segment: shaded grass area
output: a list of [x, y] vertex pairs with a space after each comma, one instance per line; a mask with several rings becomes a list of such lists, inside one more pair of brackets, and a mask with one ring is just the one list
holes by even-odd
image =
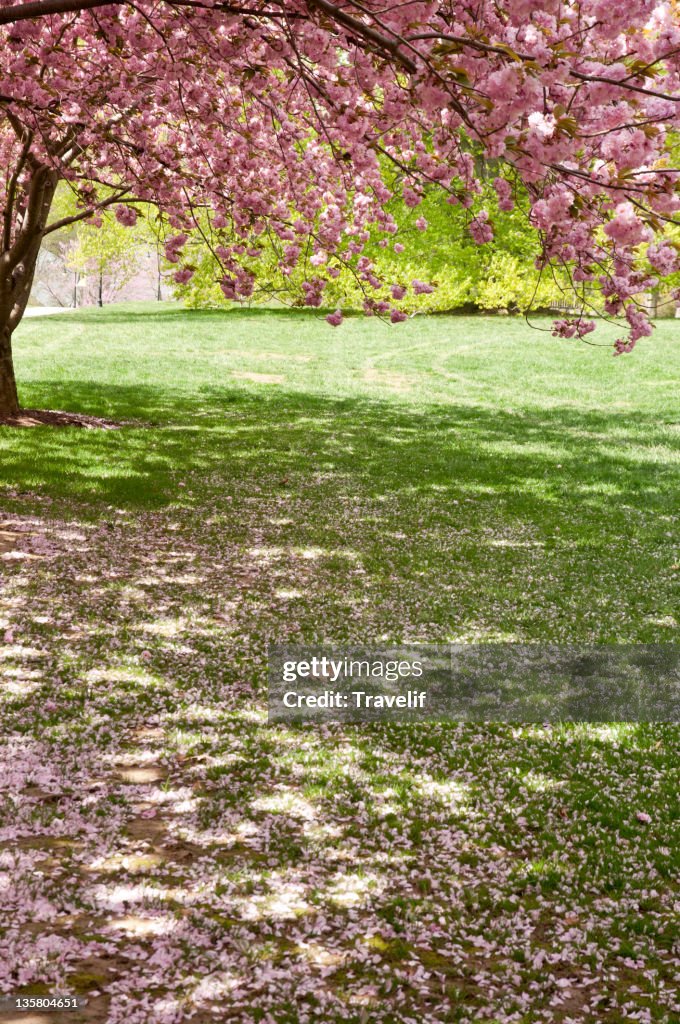
[[[661, 640], [673, 636], [677, 600], [678, 392], [680, 369], [675, 323], [663, 323], [654, 339], [628, 359], [612, 359], [610, 349], [575, 346], [529, 330], [523, 322], [483, 318], [422, 318], [395, 330], [375, 321], [353, 320], [336, 332], [313, 316], [285, 312], [191, 313], [151, 305], [142, 312], [125, 306], [26, 323], [17, 345], [24, 404], [49, 406], [131, 421], [118, 432], [0, 431], [4, 489], [19, 492], [16, 508], [24, 508], [32, 491], [51, 497], [62, 514], [97, 518], [108, 505], [130, 511], [179, 509], [211, 512], [211, 528], [247, 542], [255, 516], [270, 547], [320, 549], [330, 590], [342, 584], [346, 555], [361, 560], [385, 603], [396, 590], [420, 607], [417, 638], [435, 640], [476, 632], [514, 638]], [[289, 510], [290, 523], [270, 523], [273, 508]], [[328, 635], [346, 636], [345, 622], [338, 621]]]
[[[673, 907], [677, 875], [677, 728], [668, 726], [404, 726], [267, 728], [261, 714], [267, 641], [429, 641], [484, 639], [668, 641], [677, 637], [678, 352], [676, 324], [667, 324], [629, 360], [532, 333], [519, 321], [429, 317], [396, 329], [356, 319], [334, 333], [312, 316], [274, 312], [222, 314], [119, 307], [25, 324], [17, 341], [23, 402], [128, 421], [119, 432], [0, 430], [0, 500], [5, 516], [46, 538], [47, 550], [1, 562], [0, 612], [3, 735], [2, 756], [11, 785], [1, 791], [0, 856], [15, 924], [1, 928], [3, 985], [16, 988], [19, 966], [31, 962], [26, 991], [63, 986], [90, 995], [87, 1021], [215, 1019], [297, 1021], [612, 1021], [637, 1013], [657, 1023], [673, 1020]], [[55, 935], [74, 946], [55, 960], [38, 942]]]

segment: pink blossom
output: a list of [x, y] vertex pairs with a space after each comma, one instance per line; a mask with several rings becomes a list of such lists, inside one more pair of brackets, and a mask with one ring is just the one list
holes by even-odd
[[614, 216], [604, 227], [604, 231], [614, 242], [627, 246], [635, 246], [646, 240], [649, 240], [652, 234], [651, 230], [641, 219], [637, 214], [635, 208], [631, 202], [626, 201], [617, 205]]
[[406, 206], [412, 208], [418, 206], [422, 200], [422, 196], [411, 188], [408, 187], [403, 190], [403, 198]]
[[494, 188], [498, 196], [498, 205], [500, 210], [507, 211], [511, 211], [514, 207], [514, 202], [512, 194], [512, 188], [510, 182], [503, 178], [498, 177], [494, 179]]
[[483, 210], [476, 215], [470, 223], [468, 229], [471, 236], [476, 243], [480, 245], [490, 242], [493, 238], [493, 230], [489, 220], [489, 216], [487, 211]]
[[671, 274], [677, 271], [679, 267], [679, 261], [677, 248], [669, 241], [664, 240], [658, 243], [650, 244], [647, 251], [647, 258], [654, 269], [663, 276]]
[[177, 263], [179, 260], [179, 254], [188, 239], [188, 235], [184, 234], [179, 234], [168, 239], [165, 244], [165, 258], [171, 263]]
[[581, 338], [592, 332], [596, 329], [596, 323], [592, 320], [587, 320], [580, 317], [572, 319], [567, 319], [555, 321], [553, 325], [553, 335], [557, 337], [570, 338], [577, 337]]
[[534, 132], [544, 141], [552, 137], [555, 130], [555, 118], [551, 115], [546, 115], [541, 112], [532, 112], [528, 118], [528, 122]]
[[431, 284], [421, 281], [415, 278], [411, 283], [413, 290], [416, 295], [421, 294], [428, 294], [433, 292], [434, 288]]
[[133, 226], [137, 223], [138, 215], [137, 211], [135, 208], [128, 206], [119, 206], [116, 207], [115, 214], [117, 220], [125, 226]]

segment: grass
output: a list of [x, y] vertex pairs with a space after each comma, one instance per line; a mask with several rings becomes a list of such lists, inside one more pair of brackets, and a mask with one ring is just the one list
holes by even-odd
[[[4, 983], [31, 991], [55, 984], [90, 995], [85, 1019], [119, 1021], [182, 1020], [192, 1006], [207, 1018], [282, 1022], [538, 1021], [672, 1021], [673, 880], [677, 877], [677, 728], [666, 725], [266, 727], [262, 712], [267, 642], [436, 642], [482, 640], [673, 642], [677, 639], [679, 327], [667, 322], [629, 358], [613, 359], [610, 350], [559, 341], [514, 319], [431, 317], [394, 328], [358, 318], [333, 331], [312, 315], [274, 311], [199, 313], [152, 305], [117, 307], [25, 322], [16, 340], [23, 404], [85, 412], [126, 422], [121, 431], [0, 430], [0, 507], [26, 543], [1, 563], [0, 628], [4, 689], [1, 757], [18, 796], [0, 805], [0, 858], [16, 925], [0, 927]], [[47, 934], [65, 944], [56, 959], [38, 944]]]

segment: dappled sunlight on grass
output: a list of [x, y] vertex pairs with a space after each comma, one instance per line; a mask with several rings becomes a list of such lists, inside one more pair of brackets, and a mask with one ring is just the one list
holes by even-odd
[[[332, 337], [311, 317], [265, 312], [187, 314], [169, 308], [141, 315], [133, 306], [26, 325], [18, 343], [25, 402], [105, 415], [124, 423], [119, 431], [0, 430], [0, 699], [0, 883], [8, 923], [0, 929], [0, 957], [8, 984], [39, 993], [58, 983], [82, 995], [114, 1023], [263, 1017], [285, 1024], [507, 1019], [529, 1024], [633, 1018], [663, 1024], [671, 1019], [676, 729], [664, 726], [267, 726], [265, 700], [267, 642], [325, 643], [472, 640], [655, 642], [677, 636], [673, 590], [677, 565], [677, 461], [670, 394], [679, 358], [671, 324], [628, 362], [535, 336], [514, 320], [417, 319], [402, 333], [354, 320]], [[45, 381], [43, 347], [59, 344], [61, 366]], [[286, 383], [262, 382], [270, 362]], [[96, 356], [84, 343], [94, 325], [99, 343]]]
[[524, 785], [530, 790], [536, 792], [544, 792], [565, 785], [564, 780], [559, 781], [534, 771], [529, 771], [523, 777]]
[[277, 813], [285, 813], [304, 820], [314, 820], [317, 816], [317, 810], [310, 802], [302, 799], [295, 790], [285, 790], [266, 797], [259, 797], [251, 803], [251, 809], [256, 810]]

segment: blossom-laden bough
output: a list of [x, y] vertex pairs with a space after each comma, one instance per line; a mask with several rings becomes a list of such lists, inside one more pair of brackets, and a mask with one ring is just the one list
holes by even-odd
[[[258, 255], [273, 244], [283, 273], [302, 263], [309, 271], [303, 291], [310, 307], [323, 303], [324, 276], [349, 265], [365, 289], [365, 310], [398, 321], [405, 318], [398, 291], [391, 302], [374, 297], [381, 283], [363, 249], [370, 235], [381, 232], [386, 246], [398, 229], [386, 206], [395, 188], [415, 207], [428, 187], [440, 186], [450, 202], [469, 208], [491, 163], [502, 208], [510, 208], [519, 187], [529, 197], [528, 215], [542, 237], [541, 268], [567, 267], [584, 300], [580, 315], [555, 325], [559, 335], [585, 337], [595, 326], [585, 315], [592, 286], [603, 290], [607, 314], [626, 316], [629, 332], [616, 343], [617, 351], [627, 351], [652, 328], [635, 298], [678, 267], [677, 249], [667, 231], [680, 206], [679, 176], [667, 138], [679, 120], [680, 27], [676, 3], [641, 0], [613, 6], [603, 0], [529, 0], [387, 3], [370, 0], [146, 0], [105, 3], [100, 0], [3, 0], [0, 4], [0, 144], [2, 208], [0, 259], [0, 416], [16, 415], [18, 407], [10, 340], [26, 306], [38, 252], [45, 236], [75, 219], [95, 219], [104, 206], [114, 206], [122, 223], [134, 224], [139, 210], [152, 203], [162, 210], [169, 229], [165, 256], [177, 264], [176, 281], [186, 282], [192, 273], [188, 236], [198, 229], [219, 259], [222, 290], [227, 298], [247, 297], [256, 288]], [[65, 180], [78, 197], [78, 212], [50, 221], [50, 208], [59, 180]], [[485, 212], [470, 215], [470, 235], [481, 245], [493, 238], [493, 225]], [[338, 311], [328, 316], [334, 326], [342, 320]]]

